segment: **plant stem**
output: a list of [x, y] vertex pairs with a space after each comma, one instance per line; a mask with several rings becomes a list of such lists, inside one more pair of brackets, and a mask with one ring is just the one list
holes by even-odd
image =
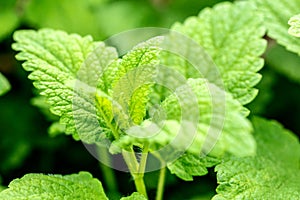
[[142, 153], [141, 159], [140, 161], [138, 174], [139, 173], [141, 174], [144, 175], [146, 164], [148, 155], [148, 151], [149, 145], [147, 142], [144, 146]]
[[163, 198], [164, 187], [165, 181], [166, 171], [166, 167], [163, 167], [160, 169], [159, 180], [157, 189], [156, 200], [162, 200]]
[[130, 152], [126, 151], [122, 151], [122, 154], [127, 165], [132, 176], [134, 180], [135, 185], [137, 192], [141, 193], [142, 194], [147, 198], [147, 192], [144, 181], [143, 177], [144, 177], [145, 168], [147, 159], [148, 151], [148, 145], [146, 144], [143, 149], [140, 165], [138, 162], [136, 158], [135, 153], [132, 149], [132, 147]]
[[143, 194], [147, 199], [147, 193], [144, 181], [143, 176], [138, 176], [140, 175], [134, 177], [134, 182], [138, 193], [139, 192], [141, 194]]

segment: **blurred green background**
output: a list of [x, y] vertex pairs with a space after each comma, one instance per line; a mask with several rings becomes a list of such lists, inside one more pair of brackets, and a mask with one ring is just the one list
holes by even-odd
[[[53, 119], [51, 115], [44, 115], [44, 111], [34, 106], [38, 102], [31, 99], [37, 95], [27, 77], [27, 73], [22, 69], [21, 64], [14, 59], [15, 53], [11, 49], [13, 31], [20, 29], [37, 29], [46, 27], [64, 30], [69, 33], [77, 33], [81, 35], [92, 35], [95, 40], [104, 40], [114, 34], [127, 30], [140, 27], [161, 27], [168, 28], [176, 21], [182, 22], [189, 16], [197, 15], [202, 8], [212, 6], [222, 0], [0, 0], [0, 72], [4, 74], [12, 85], [12, 89], [4, 96], [0, 97], [0, 176], [2, 180], [2, 185], [7, 185], [12, 179], [21, 177], [26, 173], [33, 173], [69, 174], [81, 171], [88, 171], [101, 180], [103, 175], [99, 167], [99, 163], [86, 150], [82, 144], [65, 135], [49, 136], [48, 129]], [[261, 90], [255, 101], [248, 106], [253, 114], [259, 115], [278, 120], [287, 128], [300, 135], [300, 106], [299, 101], [300, 97], [299, 88], [300, 73], [294, 73], [294, 68], [300, 66], [300, 57], [287, 51], [267, 37], [270, 43], [264, 56], [266, 63], [262, 71], [263, 79], [257, 87]], [[168, 174], [165, 199], [183, 199], [183, 194], [185, 199], [208, 199], [213, 195], [216, 184], [215, 174], [212, 169], [207, 176], [196, 178], [195, 182], [184, 182]], [[134, 191], [134, 184], [128, 173], [116, 172], [118, 176], [118, 187], [124, 196]], [[150, 189], [150, 195], [155, 192], [156, 182], [156, 172], [146, 175], [146, 183]]]

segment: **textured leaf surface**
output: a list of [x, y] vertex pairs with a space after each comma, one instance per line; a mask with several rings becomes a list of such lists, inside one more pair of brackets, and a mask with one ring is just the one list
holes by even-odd
[[214, 200], [221, 199], [289, 199], [299, 199], [300, 193], [300, 168], [299, 164], [300, 160], [300, 147], [298, 138], [293, 134], [287, 130], [284, 129], [279, 123], [258, 118], [254, 118], [253, 123], [255, 131], [254, 134], [258, 145], [256, 157], [232, 158], [222, 163], [216, 167], [218, 183], [220, 184], [217, 189], [218, 194], [213, 198]]
[[112, 88], [114, 100], [118, 102], [127, 116], [131, 123], [130, 125], [136, 124], [140, 124], [144, 118], [146, 114], [146, 106], [149, 99], [150, 88], [153, 83], [153, 78], [155, 74], [155, 66], [159, 63], [157, 58], [160, 51], [159, 45], [162, 39], [163, 38], [157, 37], [141, 43], [136, 46], [129, 52], [120, 60], [118, 62], [117, 67], [113, 64], [106, 70], [105, 75], [106, 79], [106, 83], [110, 84], [112, 83], [113, 88]]
[[[94, 142], [103, 137], [103, 130], [100, 126], [106, 126], [101, 116], [98, 119], [96, 114], [102, 107], [98, 107], [95, 111], [95, 100], [97, 81], [102, 73], [95, 73], [95, 70], [100, 70], [117, 57], [117, 55], [114, 49], [105, 47], [103, 43], [97, 43], [93, 42], [91, 37], [83, 37], [73, 34], [68, 36], [65, 32], [48, 29], [42, 29], [36, 32], [31, 30], [18, 31], [14, 35], [15, 43], [12, 48], [21, 52], [16, 56], [18, 60], [23, 60], [27, 61], [23, 65], [24, 69], [32, 72], [28, 77], [34, 81], [34, 85], [40, 92], [40, 94], [46, 96], [47, 100], [51, 107], [51, 111], [56, 115], [61, 116], [60, 122], [66, 125], [66, 133], [71, 133], [74, 137], [78, 139], [78, 132], [82, 133], [79, 138], [87, 142]], [[99, 126], [86, 126], [95, 123], [101, 124]], [[87, 56], [93, 51], [95, 51], [91, 57]], [[89, 128], [93, 128], [91, 131]]]
[[146, 200], [146, 198], [141, 194], [137, 192], [135, 192], [131, 194], [131, 195], [127, 197], [123, 197], [119, 200]]
[[[243, 108], [238, 101], [234, 100], [229, 93], [225, 93], [219, 88], [214, 85], [209, 83], [204, 79], [190, 79], [188, 82], [197, 98], [197, 100], [200, 117], [198, 124], [197, 133], [194, 143], [190, 147], [191, 151], [198, 149], [196, 156], [200, 154], [199, 149], [202, 145], [202, 151], [208, 150], [206, 146], [207, 144], [210, 149], [210, 144], [214, 144], [216, 142], [211, 153], [220, 156], [225, 152], [229, 152], [236, 155], [247, 155], [255, 153], [255, 144], [253, 136], [251, 134], [252, 128], [249, 122], [245, 117], [245, 114]], [[187, 98], [185, 102], [178, 102], [175, 95], [170, 95], [163, 103], [162, 107], [166, 111], [167, 119], [170, 119], [180, 121], [180, 109], [186, 105], [190, 101]]]
[[266, 48], [266, 42], [262, 38], [265, 32], [265, 30], [262, 24], [262, 17], [256, 10], [254, 4], [247, 2], [237, 2], [233, 4], [227, 2], [225, 3], [221, 3], [212, 8], [207, 8], [200, 12], [199, 17], [190, 17], [182, 24], [176, 23], [172, 29], [180, 32], [190, 37], [205, 49], [212, 58], [217, 66], [227, 90], [232, 93], [233, 97], [237, 99], [243, 104], [251, 102], [257, 94], [257, 90], [253, 88], [260, 80], [261, 76], [256, 72], [263, 67], [263, 61], [260, 57]]
[[265, 0], [263, 1], [259, 0], [255, 0], [258, 8], [264, 16], [264, 23], [267, 28], [267, 35], [274, 39], [280, 44], [286, 47], [287, 49], [300, 55], [300, 40], [292, 35], [288, 34], [289, 25], [288, 24], [289, 19], [293, 16], [299, 14], [300, 6], [300, 1], [296, 0]]
[[216, 165], [219, 161], [220, 160], [210, 157], [205, 157], [201, 158], [192, 154], [184, 154], [178, 159], [172, 163], [168, 164], [167, 166], [171, 173], [176, 175], [180, 178], [186, 181], [191, 181], [193, 180], [193, 176], [202, 176], [207, 174], [208, 172], [207, 167], [211, 167]]
[[300, 37], [300, 14], [298, 15], [294, 15], [296, 16], [291, 17], [288, 23], [291, 26], [288, 31], [289, 33], [290, 34], [296, 37]]
[[[197, 130], [195, 136], [191, 131], [188, 121], [181, 121], [181, 108], [184, 107], [190, 110], [189, 115], [193, 118], [190, 104], [191, 99], [186, 96], [185, 101], [178, 103], [176, 95], [170, 95], [162, 104], [162, 110], [164, 110], [167, 117], [162, 126], [155, 123], [151, 129], [150, 125], [150, 121], [146, 121], [140, 126], [135, 129], [133, 128], [128, 131], [129, 135], [122, 136], [118, 141], [114, 142], [111, 148], [111, 152], [115, 153], [128, 146], [133, 144], [139, 146], [145, 142], [149, 143], [149, 151], [155, 151], [169, 144], [175, 149], [179, 151], [184, 149], [193, 154], [200, 155], [201, 151], [205, 152], [210, 151], [213, 147], [212, 155], [217, 156], [222, 156], [226, 151], [239, 156], [255, 154], [255, 141], [251, 134], [252, 128], [249, 122], [244, 116], [242, 107], [238, 101], [233, 99], [230, 94], [226, 94], [226, 99], [224, 96], [224, 92], [220, 89], [212, 84], [207, 83], [206, 79], [189, 79], [188, 84], [191, 88], [197, 98], [197, 102], [200, 115]], [[187, 87], [182, 87], [177, 90], [179, 94], [183, 94]], [[212, 98], [211, 93], [214, 93], [214, 103], [212, 103]], [[213, 124], [209, 122], [214, 121]]]
[[11, 87], [7, 79], [0, 73], [0, 95], [2, 95], [8, 91], [9, 91]]
[[65, 175], [66, 176], [56, 175], [28, 174], [21, 178], [13, 180], [9, 185], [9, 188], [5, 190], [0, 193], [0, 198], [8, 200], [22, 200], [43, 199], [47, 200], [60, 199], [86, 199], [93, 200], [104, 199], [108, 199], [105, 194], [100, 181], [92, 177], [91, 173], [85, 172], [80, 172], [79, 174]]

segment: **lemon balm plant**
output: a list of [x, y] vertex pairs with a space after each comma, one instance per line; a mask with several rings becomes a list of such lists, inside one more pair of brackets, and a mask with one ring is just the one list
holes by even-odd
[[[257, 117], [248, 118], [250, 111], [245, 105], [251, 102], [259, 91], [253, 87], [260, 81], [261, 76], [258, 72], [263, 66], [264, 62], [261, 57], [267, 47], [267, 41], [263, 39], [267, 29], [270, 35], [298, 53], [300, 46], [291, 45], [290, 41], [300, 42], [297, 38], [287, 34], [287, 27], [278, 25], [275, 31], [270, 21], [272, 13], [266, 11], [275, 5], [253, 2], [220, 3], [213, 8], [204, 9], [197, 17], [190, 17], [183, 24], [175, 23], [170, 31], [160, 36], [151, 38], [136, 45], [129, 51], [124, 54], [119, 50], [102, 42], [93, 41], [91, 36], [82, 37], [76, 34], [68, 34], [60, 30], [42, 29], [37, 31], [23, 30], [15, 32], [13, 49], [19, 52], [15, 58], [23, 62], [23, 68], [30, 73], [29, 77], [41, 95], [45, 97], [52, 113], [59, 116], [66, 134], [70, 134], [77, 140], [100, 147], [106, 146], [111, 154], [121, 154], [134, 181], [137, 192], [121, 199], [149, 199], [144, 181], [144, 175], [147, 171], [160, 170], [157, 185], [156, 200], [163, 199], [164, 182], [166, 169], [184, 181], [192, 181], [194, 176], [201, 176], [208, 173], [207, 168], [215, 166], [218, 184], [217, 193], [212, 199], [298, 199], [300, 174], [299, 169], [300, 148], [298, 139], [276, 122], [270, 121]], [[28, 174], [11, 182], [8, 188], [0, 193], [1, 199], [107, 199], [102, 183], [87, 172], [69, 175], [54, 175]], [[300, 8], [299, 3], [295, 0], [294, 4]], [[285, 34], [280, 30], [285, 29]], [[290, 17], [297, 13], [291, 13]]]

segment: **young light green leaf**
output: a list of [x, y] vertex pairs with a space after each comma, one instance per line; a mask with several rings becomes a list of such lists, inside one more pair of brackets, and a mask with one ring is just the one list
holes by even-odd
[[256, 3], [258, 8], [264, 16], [264, 23], [267, 28], [267, 35], [274, 39], [280, 44], [284, 46], [289, 50], [300, 55], [300, 40], [292, 35], [288, 34], [289, 27], [288, 22], [291, 17], [299, 13], [300, 7], [300, 1], [296, 0], [263, 0], [265, 1], [258, 0], [254, 0]]
[[116, 75], [112, 78], [115, 78], [112, 80], [113, 84], [112, 85], [114, 86], [116, 82], [128, 72], [136, 68], [141, 67], [149, 66], [153, 66], [157, 65], [159, 61], [158, 60], [157, 58], [160, 51], [159, 47], [163, 39], [162, 37], [155, 37], [151, 39], [150, 39], [145, 42], [140, 43], [134, 47], [133, 48], [133, 49], [123, 56], [121, 61], [120, 62]]
[[[107, 47], [102, 43], [93, 42], [92, 38], [88, 36], [84, 37], [74, 34], [69, 35], [62, 31], [57, 31], [49, 29], [42, 29], [38, 31], [26, 30], [22, 31], [18, 31], [13, 35], [16, 42], [12, 47], [17, 51], [21, 51], [15, 58], [26, 61], [23, 65], [24, 69], [32, 72], [28, 77], [34, 81], [34, 86], [47, 98], [47, 102], [50, 104], [52, 113], [61, 117], [60, 122], [66, 125], [66, 133], [71, 134], [77, 139], [79, 139], [78, 131], [81, 133], [80, 138], [86, 142], [94, 142], [100, 140], [106, 135], [101, 133], [105, 132], [107, 124], [101, 115], [97, 115], [102, 108], [101, 106], [95, 107], [95, 101], [96, 89], [101, 73], [95, 73], [95, 70], [102, 71], [104, 67], [118, 57], [115, 49]], [[92, 126], [92, 130], [85, 130], [91, 127], [86, 124], [96, 124], [101, 124], [98, 126]], [[92, 51], [92, 55], [88, 57]]]
[[143, 120], [146, 114], [146, 106], [149, 99], [150, 88], [153, 83], [152, 78], [155, 72], [155, 68], [152, 66], [145, 67], [140, 67], [134, 70], [129, 72], [119, 80], [113, 89], [113, 96], [115, 101], [122, 107], [123, 112], [123, 117], [119, 117], [118, 121], [119, 127], [125, 129], [131, 126], [140, 124]]
[[[153, 78], [156, 71], [155, 67], [158, 63], [158, 55], [160, 51], [159, 45], [162, 39], [161, 37], [156, 37], [141, 43], [136, 46], [121, 59], [118, 63], [117, 67], [113, 69], [109, 67], [104, 74], [105, 79], [106, 83], [112, 84], [112, 95], [115, 101], [120, 105], [127, 116], [127, 120], [130, 120], [129, 124], [132, 125], [136, 124], [140, 124], [144, 118], [146, 114], [146, 106], [149, 99], [150, 88], [153, 83]], [[129, 128], [125, 126], [120, 128]], [[109, 86], [105, 87], [109, 89]]]
[[91, 173], [85, 172], [80, 172], [79, 174], [65, 175], [66, 176], [56, 175], [30, 174], [28, 174], [19, 179], [15, 179], [9, 184], [9, 188], [5, 190], [0, 193], [0, 199], [11, 200], [18, 200], [41, 199], [47, 200], [60, 199], [88, 199], [93, 200], [104, 199], [108, 199], [105, 194], [100, 181], [92, 177]]
[[225, 199], [235, 200], [236, 199], [299, 199], [300, 193], [300, 172], [299, 168], [300, 154], [300, 147], [298, 138], [294, 134], [289, 131], [284, 129], [279, 123], [259, 118], [253, 118], [253, 124], [255, 129], [254, 133], [257, 143], [257, 155], [253, 157], [237, 158], [232, 157], [227, 159], [216, 167], [218, 183], [220, 184], [217, 188], [217, 195], [213, 198], [214, 200]]
[[183, 155], [177, 160], [172, 163], [169, 163], [167, 166], [171, 173], [186, 181], [191, 181], [193, 180], [193, 176], [202, 176], [207, 174], [208, 172], [207, 167], [211, 167], [214, 166], [220, 162], [218, 159], [211, 157], [205, 156], [207, 157], [200, 158], [199, 156], [195, 156], [195, 155], [187, 153]]
[[135, 192], [131, 194], [131, 195], [127, 197], [123, 197], [119, 200], [147, 200], [147, 198], [145, 198], [145, 196], [137, 192]]
[[0, 95], [2, 95], [6, 93], [6, 92], [10, 90], [11, 87], [7, 79], [0, 73]]
[[296, 37], [300, 37], [300, 14], [296, 15], [290, 18], [290, 21], [289, 19], [288, 23], [291, 27], [289, 28], [288, 33]]
[[[260, 80], [261, 76], [256, 72], [263, 67], [263, 61], [260, 57], [265, 50], [266, 46], [266, 41], [261, 38], [265, 33], [265, 29], [262, 25], [263, 18], [256, 10], [255, 6], [250, 2], [237, 2], [233, 3], [225, 2], [217, 5], [213, 8], [207, 8], [200, 12], [199, 17], [190, 17], [182, 24], [177, 23], [171, 28], [174, 30], [189, 36], [205, 49], [212, 58], [217, 66], [220, 73], [226, 89], [238, 100], [243, 104], [247, 104], [253, 100], [257, 94], [257, 90], [253, 88]], [[189, 67], [186, 63], [183, 67]]]

